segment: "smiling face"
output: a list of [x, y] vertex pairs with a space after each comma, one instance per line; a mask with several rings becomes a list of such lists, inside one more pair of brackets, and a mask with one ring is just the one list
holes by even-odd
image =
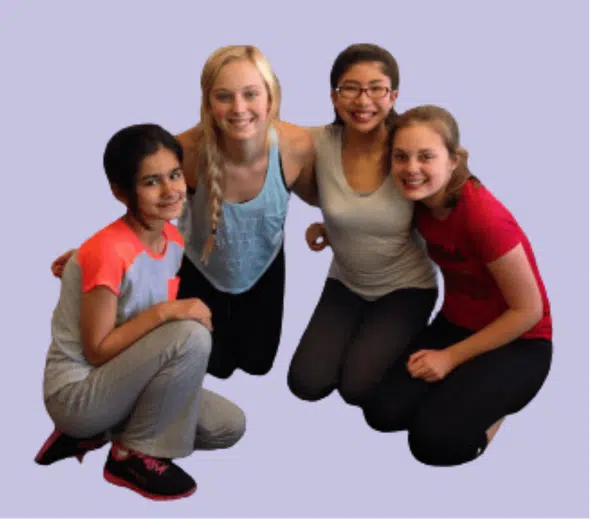
[[213, 84], [209, 98], [211, 113], [216, 124], [226, 137], [237, 140], [247, 140], [267, 129], [270, 104], [269, 96], [266, 84], [255, 65], [248, 60], [242, 59], [229, 62], [221, 68]]
[[395, 102], [398, 92], [392, 89], [391, 79], [383, 71], [381, 62], [362, 62], [351, 65], [340, 78], [336, 90], [332, 91], [331, 96], [335, 110], [347, 127], [361, 133], [367, 133], [375, 129], [384, 122]]
[[392, 158], [392, 173], [396, 186], [406, 198], [415, 201], [420, 201], [432, 207], [443, 206], [446, 188], [458, 163], [457, 157], [451, 157], [440, 132], [436, 130], [433, 123], [419, 122], [414, 122], [397, 130], [394, 136]]
[[178, 218], [182, 211], [186, 195], [186, 186], [180, 165], [177, 156], [169, 148], [161, 147], [155, 152], [142, 159], [137, 176], [136, 188], [137, 204], [137, 212], [146, 223], [168, 221]]

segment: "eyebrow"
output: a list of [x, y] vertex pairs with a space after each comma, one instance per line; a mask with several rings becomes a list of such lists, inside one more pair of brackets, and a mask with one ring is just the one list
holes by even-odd
[[[435, 153], [435, 149], [433, 148], [422, 148], [417, 151], [420, 153], [428, 152]], [[394, 147], [393, 150], [393, 152], [400, 152], [407, 153], [407, 151], [403, 148], [398, 147]]]
[[[370, 85], [387, 81], [385, 78], [382, 78], [378, 79], [374, 79], [369, 82]], [[347, 79], [342, 82], [344, 83], [350, 83], [361, 84], [361, 82], [357, 80], [349, 79]]]
[[[255, 89], [259, 89], [263, 88], [259, 85], [247, 85], [238, 90]], [[231, 90], [227, 88], [223, 88], [223, 87], [214, 90], [214, 93], [223, 92], [231, 92]]]
[[139, 180], [143, 181], [168, 175], [178, 171], [181, 171], [182, 168], [180, 166], [172, 169], [167, 173], [153, 172], [155, 173], [149, 173], [141, 176]]

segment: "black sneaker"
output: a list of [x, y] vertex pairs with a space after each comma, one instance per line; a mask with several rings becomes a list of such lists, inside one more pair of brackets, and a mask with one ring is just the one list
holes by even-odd
[[128, 488], [147, 498], [155, 500], [171, 500], [191, 496], [196, 490], [197, 486], [193, 478], [170, 460], [149, 456], [133, 450], [119, 448], [115, 443], [110, 451], [104, 470], [104, 477], [109, 483]]
[[35, 462], [41, 465], [49, 465], [57, 461], [71, 457], [76, 457], [81, 464], [83, 457], [88, 451], [100, 448], [107, 443], [104, 432], [91, 438], [80, 439], [69, 436], [56, 429], [45, 442], [38, 453], [35, 458]]

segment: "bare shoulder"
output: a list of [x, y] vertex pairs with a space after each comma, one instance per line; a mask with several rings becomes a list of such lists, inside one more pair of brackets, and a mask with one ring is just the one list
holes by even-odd
[[306, 128], [293, 124], [282, 121], [277, 121], [274, 125], [277, 131], [279, 139], [279, 145], [282, 155], [289, 158], [290, 161], [294, 162], [302, 167], [306, 165], [314, 156], [314, 144], [312, 136]]
[[183, 151], [183, 170], [186, 182], [189, 186], [194, 188], [198, 181], [196, 168], [199, 161], [199, 153], [201, 141], [203, 133], [201, 126], [199, 124], [177, 135], [176, 138], [180, 145]]

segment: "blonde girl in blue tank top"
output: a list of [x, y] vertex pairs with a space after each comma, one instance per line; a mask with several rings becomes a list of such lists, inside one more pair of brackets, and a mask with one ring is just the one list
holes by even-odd
[[285, 274], [283, 231], [291, 189], [310, 203], [315, 203], [314, 192], [310, 188], [314, 156], [313, 142], [305, 129], [278, 120], [280, 97], [279, 83], [268, 62], [258, 49], [252, 46], [227, 46], [217, 50], [207, 60], [201, 75], [202, 102], [200, 124], [178, 135], [185, 157], [183, 167], [190, 194], [180, 225], [187, 241], [185, 256], [179, 273], [181, 280], [179, 297], [199, 297], [211, 308], [213, 319], [213, 345], [208, 368], [209, 373], [220, 378], [228, 378], [238, 368], [252, 375], [264, 375], [271, 369], [277, 352], [282, 328]]

